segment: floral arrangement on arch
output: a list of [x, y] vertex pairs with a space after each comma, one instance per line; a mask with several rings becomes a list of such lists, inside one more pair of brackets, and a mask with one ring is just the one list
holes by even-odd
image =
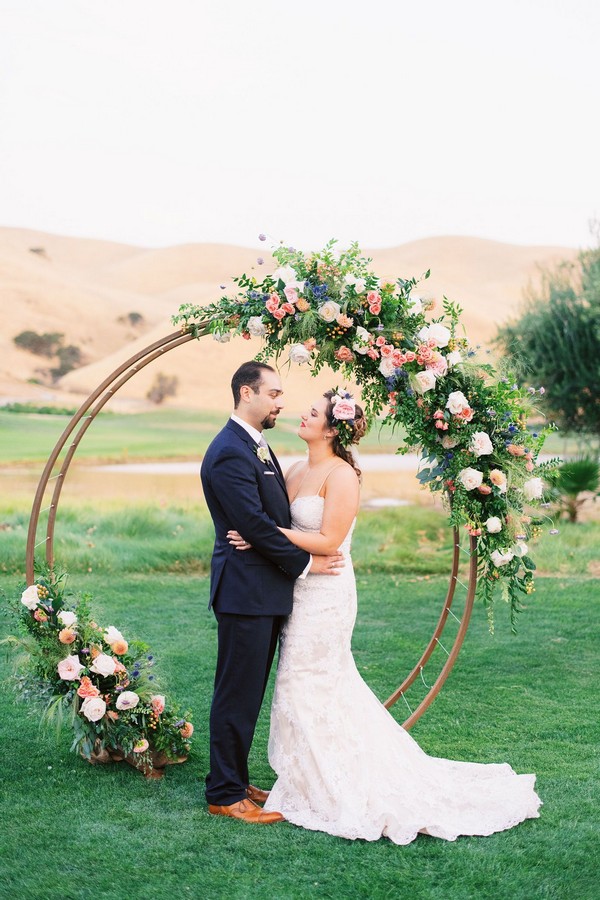
[[147, 645], [138, 641], [128, 641], [115, 626], [102, 627], [91, 618], [89, 595], [83, 595], [72, 609], [66, 607], [62, 579], [51, 574], [28, 586], [15, 606], [23, 634], [6, 639], [25, 652], [18, 664], [17, 684], [20, 697], [27, 702], [36, 701], [44, 704], [44, 721], [60, 725], [67, 719], [74, 729], [73, 749], [92, 762], [125, 759], [138, 767], [146, 774], [171, 762], [182, 762], [189, 754], [193, 725], [160, 692], [154, 676], [154, 659]]
[[199, 337], [210, 332], [217, 341], [226, 342], [235, 334], [261, 337], [264, 343], [258, 359], [279, 358], [288, 344], [290, 362], [309, 365], [314, 375], [326, 364], [358, 383], [368, 420], [382, 417], [382, 421], [403, 428], [407, 436], [401, 454], [416, 446], [422, 453], [418, 481], [445, 496], [451, 525], [462, 526], [478, 541], [479, 587], [492, 622], [494, 589], [500, 584], [503, 597], [510, 603], [513, 630], [522, 595], [532, 593], [534, 564], [526, 543], [539, 532], [539, 523], [525, 508], [544, 499], [543, 473], [555, 463], [538, 464], [538, 456], [549, 428], [537, 433], [526, 427], [535, 389], [522, 390], [508, 374], [501, 378], [490, 364], [479, 361], [460, 323], [462, 308], [444, 298], [442, 316], [428, 319], [433, 304], [423, 302], [415, 290], [419, 282], [415, 278], [384, 281], [369, 269], [371, 260], [362, 256], [357, 243], [338, 253], [333, 239], [320, 251], [307, 254], [282, 244], [272, 251], [278, 267], [260, 281], [244, 274], [233, 279], [239, 290], [207, 306], [183, 304], [172, 321]]

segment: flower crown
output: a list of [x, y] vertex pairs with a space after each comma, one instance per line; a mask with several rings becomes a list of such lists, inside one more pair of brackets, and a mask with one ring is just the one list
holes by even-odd
[[354, 429], [356, 409], [356, 403], [348, 391], [340, 390], [337, 387], [332, 390], [333, 396], [331, 397], [332, 409], [332, 416], [334, 420], [338, 438], [343, 446], [348, 446], [353, 442], [354, 436]]

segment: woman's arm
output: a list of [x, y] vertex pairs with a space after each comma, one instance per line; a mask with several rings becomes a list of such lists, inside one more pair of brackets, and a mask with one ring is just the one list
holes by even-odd
[[280, 528], [281, 532], [298, 547], [312, 554], [319, 555], [327, 555], [336, 552], [348, 533], [357, 512], [359, 500], [359, 480], [352, 466], [340, 465], [329, 476], [327, 480], [322, 525], [319, 533], [301, 531], [292, 529]]

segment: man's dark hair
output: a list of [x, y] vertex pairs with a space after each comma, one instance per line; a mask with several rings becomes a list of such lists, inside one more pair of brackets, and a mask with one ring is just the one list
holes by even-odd
[[236, 371], [232, 377], [231, 386], [235, 408], [239, 407], [241, 387], [245, 385], [249, 386], [255, 394], [259, 392], [260, 385], [262, 381], [262, 374], [265, 370], [273, 372], [275, 371], [271, 366], [253, 360], [242, 364]]

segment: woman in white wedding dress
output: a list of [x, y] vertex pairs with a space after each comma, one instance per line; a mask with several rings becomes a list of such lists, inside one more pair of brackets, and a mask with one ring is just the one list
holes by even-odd
[[[359, 504], [359, 477], [347, 445], [358, 442], [367, 426], [362, 412], [352, 399], [329, 392], [319, 399], [302, 418], [299, 433], [308, 446], [308, 461], [297, 464], [286, 475], [292, 515], [292, 528], [283, 531], [295, 544], [314, 554], [329, 554], [340, 548], [346, 562], [336, 578], [311, 574], [295, 583], [293, 611], [283, 628], [271, 718], [269, 761], [278, 776], [264, 809], [280, 811], [288, 821], [302, 827], [352, 839], [376, 840], [384, 835], [397, 844], [408, 844], [420, 833], [453, 841], [460, 835], [487, 835], [510, 828], [525, 819], [537, 817], [541, 802], [534, 790], [535, 775], [517, 775], [508, 764], [482, 764], [454, 761], [428, 756], [389, 713], [360, 677], [350, 649], [357, 608], [356, 586], [350, 554], [351, 537]], [[230, 539], [241, 551], [248, 545], [234, 532]]]

